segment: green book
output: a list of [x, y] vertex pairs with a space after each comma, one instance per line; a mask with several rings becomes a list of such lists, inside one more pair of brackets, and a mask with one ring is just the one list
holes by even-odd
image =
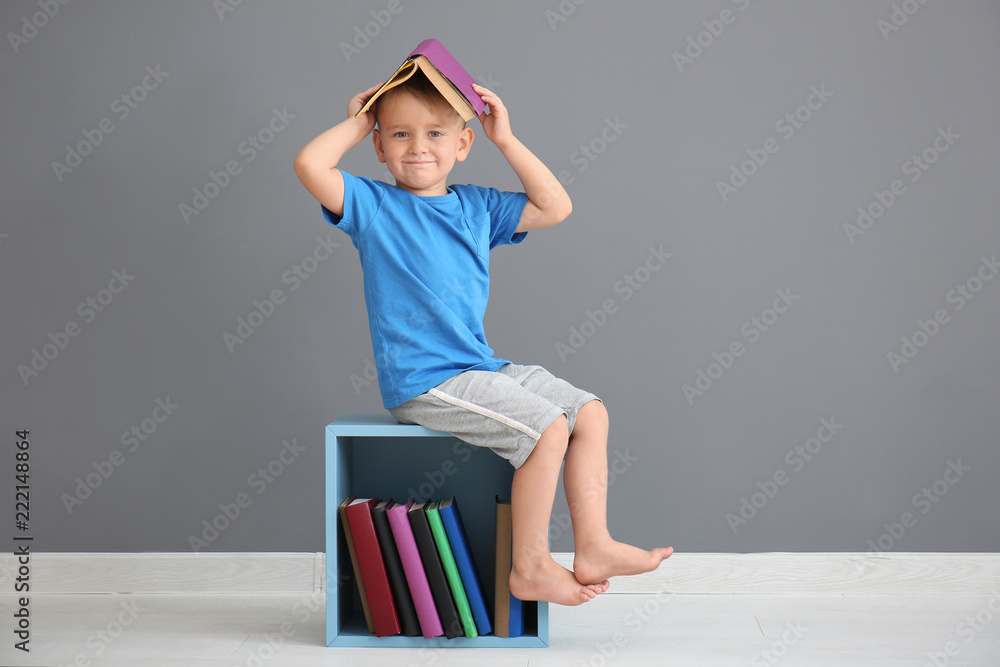
[[472, 638], [478, 636], [477, 626], [474, 621], [470, 604], [463, 586], [456, 562], [436, 503], [428, 503], [426, 511], [426, 515], [442, 562], [443, 568], [455, 601], [457, 610], [467, 637]]

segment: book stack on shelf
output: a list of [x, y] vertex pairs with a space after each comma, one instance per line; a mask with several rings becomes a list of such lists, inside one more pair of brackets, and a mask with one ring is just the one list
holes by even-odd
[[[414, 425], [399, 424], [387, 413], [344, 415], [326, 426], [326, 645], [333, 647], [527, 648], [544, 648], [549, 644], [548, 603], [513, 599], [509, 593], [510, 553], [510, 504], [496, 498], [509, 498], [515, 470], [508, 461], [489, 450], [468, 445], [449, 434]], [[418, 569], [412, 552], [422, 556], [420, 541], [427, 553], [435, 553], [442, 573], [446, 569], [435, 541], [427, 509], [435, 508], [447, 535], [448, 499], [459, 499], [465, 535], [481, 586], [472, 592], [486, 598], [487, 617], [492, 630], [486, 633], [476, 624], [477, 637], [469, 637], [460, 621], [456, 627], [443, 600], [449, 599], [459, 615], [454, 593], [447, 587], [448, 596], [441, 595], [440, 579], [426, 568], [434, 560], [421, 558]], [[398, 634], [377, 637], [369, 603], [371, 596], [366, 589], [362, 561], [373, 560], [375, 552], [386, 565], [378, 533], [361, 548], [357, 536], [348, 537], [347, 508], [359, 499], [352, 510], [364, 522], [366, 510], [376, 531], [377, 509], [382, 502], [394, 548], [400, 560], [404, 587], [411, 597], [419, 633], [407, 636], [397, 608]], [[442, 627], [439, 635], [431, 620], [426, 628], [420, 627], [421, 614], [428, 616], [430, 601]], [[411, 522], [422, 511], [431, 539]], [[461, 580], [460, 547], [448, 541]], [[467, 585], [462, 585], [475, 624], [476, 620]], [[389, 596], [397, 607], [388, 570]], [[439, 609], [435, 597], [435, 585], [444, 610]], [[368, 558], [363, 558], [357, 548], [367, 549]], [[407, 540], [406, 523], [414, 541]], [[500, 551], [508, 557], [497, 558], [498, 542]], [[425, 588], [419, 572], [428, 580]], [[389, 502], [390, 495], [402, 503]], [[435, 551], [426, 548], [432, 541]]]
[[496, 522], [494, 602], [491, 609], [456, 499], [401, 503], [375, 498], [358, 498], [351, 496], [341, 501], [338, 510], [351, 561], [368, 631], [378, 637], [395, 636], [454, 639], [461, 637], [472, 638], [492, 634], [498, 637], [520, 637], [524, 632], [522, 603], [510, 593], [508, 583], [511, 564], [511, 536], [510, 503], [496, 498]]

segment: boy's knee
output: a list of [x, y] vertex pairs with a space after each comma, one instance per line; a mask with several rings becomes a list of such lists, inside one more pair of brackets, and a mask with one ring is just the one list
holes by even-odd
[[609, 426], [609, 416], [605, 406], [602, 401], [594, 399], [583, 405], [578, 411], [574, 426], [574, 430], [581, 427], [585, 429], [596, 429], [607, 430]]
[[544, 440], [552, 447], [560, 447], [564, 449], [567, 447], [569, 434], [568, 422], [565, 413], [557, 417], [543, 432], [540, 441]]
[[543, 436], [548, 436], [555, 438], [562, 436], [568, 437], [568, 422], [565, 414], [561, 414], [547, 427], [543, 433]]

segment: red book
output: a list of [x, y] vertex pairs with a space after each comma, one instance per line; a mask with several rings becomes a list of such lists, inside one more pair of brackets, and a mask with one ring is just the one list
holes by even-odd
[[361, 571], [362, 578], [377, 637], [400, 634], [401, 627], [372, 517], [372, 510], [378, 503], [379, 499], [357, 499], [347, 506], [346, 513]]

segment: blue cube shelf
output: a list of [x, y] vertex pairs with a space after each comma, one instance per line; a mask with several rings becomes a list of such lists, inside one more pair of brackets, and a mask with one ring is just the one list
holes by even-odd
[[524, 602], [525, 633], [521, 637], [503, 638], [492, 634], [471, 638], [376, 637], [368, 632], [345, 538], [339, 525], [338, 506], [348, 496], [392, 498], [399, 502], [447, 499], [453, 496], [458, 499], [468, 536], [491, 610], [494, 602], [495, 530], [495, 495], [509, 500], [514, 468], [505, 460], [490, 451], [471, 446], [446, 433], [430, 430], [420, 426], [398, 424], [388, 413], [345, 416], [329, 424], [326, 430], [326, 517], [327, 645], [353, 647], [500, 648], [546, 647], [548, 643], [548, 603]]

